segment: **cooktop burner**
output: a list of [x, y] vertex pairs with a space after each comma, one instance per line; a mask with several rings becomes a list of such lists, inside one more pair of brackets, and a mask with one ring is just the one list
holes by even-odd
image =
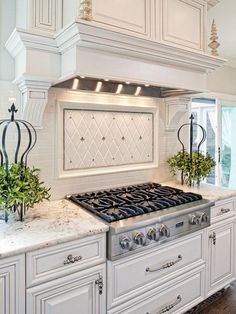
[[167, 186], [162, 186], [156, 183], [147, 183], [144, 184], [102, 191], [82, 194], [74, 194], [69, 197], [73, 202], [80, 205], [110, 223], [116, 221], [140, 215], [157, 211], [203, 199], [201, 195], [195, 193], [185, 192], [181, 190]]

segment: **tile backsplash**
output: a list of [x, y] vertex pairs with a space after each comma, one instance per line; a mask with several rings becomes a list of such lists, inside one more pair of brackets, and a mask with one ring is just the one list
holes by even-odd
[[65, 109], [64, 112], [64, 165], [64, 170], [85, 169], [134, 164], [152, 163], [154, 160], [154, 135], [153, 122], [154, 118], [152, 113], [138, 112], [107, 111], [97, 110], [78, 110]]

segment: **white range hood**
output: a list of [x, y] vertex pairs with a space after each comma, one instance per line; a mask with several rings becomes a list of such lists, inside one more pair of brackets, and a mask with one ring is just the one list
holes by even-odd
[[[159, 86], [199, 91], [206, 91], [206, 74], [223, 65], [225, 60], [191, 49], [187, 49], [129, 34], [123, 33], [93, 21], [88, 21], [81, 19], [77, 19], [73, 22], [61, 29], [57, 25], [58, 31], [34, 27], [16, 28], [6, 43], [6, 48], [15, 60], [15, 81], [22, 93], [23, 118], [29, 120], [35, 127], [41, 127], [44, 110], [48, 100], [48, 91], [51, 86], [75, 77], [81, 76], [125, 82], [127, 81], [139, 84], [150, 84], [154, 86]], [[58, 6], [53, 14], [58, 14]], [[31, 10], [37, 10], [36, 6]]]

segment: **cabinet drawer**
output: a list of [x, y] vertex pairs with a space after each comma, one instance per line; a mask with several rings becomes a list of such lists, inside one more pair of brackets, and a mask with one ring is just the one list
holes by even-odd
[[[182, 314], [192, 307], [200, 302], [204, 299], [204, 270], [199, 270], [189, 273], [187, 275], [179, 277], [178, 280], [174, 280], [164, 285], [157, 289], [152, 289], [151, 292], [145, 294], [132, 300], [132, 301], [120, 306], [115, 309], [108, 311], [108, 314], [146, 314], [169, 313]], [[172, 308], [168, 311], [168, 306]]]
[[218, 203], [216, 206], [212, 207], [211, 212], [211, 218], [213, 221], [216, 220], [221, 220], [222, 218], [230, 216], [235, 213], [234, 201], [233, 200], [230, 200], [223, 202], [218, 205]]
[[178, 240], [173, 244], [167, 246], [161, 249], [155, 249], [153, 248], [139, 255], [135, 254], [133, 256], [113, 262], [108, 262], [108, 274], [109, 278], [108, 287], [108, 308], [118, 305], [126, 300], [131, 299], [138, 294], [150, 289], [150, 285], [159, 285], [172, 276], [178, 271], [178, 274], [182, 273], [186, 271], [186, 267], [192, 264], [198, 265], [204, 262], [203, 251], [203, 236], [202, 232]]
[[105, 246], [105, 234], [102, 234], [77, 240], [52, 247], [38, 250], [33, 252], [27, 253], [26, 257], [27, 273], [26, 277], [27, 279], [27, 287], [54, 279], [95, 265], [104, 262], [106, 257]]

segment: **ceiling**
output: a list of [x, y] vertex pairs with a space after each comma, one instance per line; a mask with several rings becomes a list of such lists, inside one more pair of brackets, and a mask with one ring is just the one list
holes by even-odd
[[214, 17], [216, 24], [218, 32], [218, 40], [220, 44], [219, 51], [219, 55], [229, 60], [229, 64], [236, 67], [236, 16], [235, 18], [236, 12], [236, 0], [221, 0], [215, 7], [211, 8], [208, 12], [208, 19], [209, 35], [210, 33], [210, 26]]

